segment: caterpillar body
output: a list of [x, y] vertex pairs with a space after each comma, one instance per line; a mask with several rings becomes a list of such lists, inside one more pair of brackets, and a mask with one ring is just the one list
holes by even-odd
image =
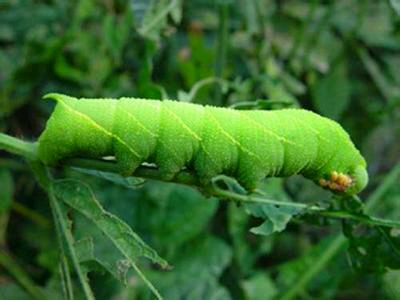
[[250, 110], [245, 111], [186, 103], [168, 100], [164, 101], [132, 98], [108, 99], [79, 99], [60, 94], [49, 94], [44, 97], [58, 101], [56, 107], [39, 139], [39, 157], [45, 164], [54, 165], [66, 158], [102, 158], [108, 156], [114, 156], [121, 174], [129, 175], [144, 162], [156, 164], [165, 181], [172, 180], [176, 174], [184, 169], [191, 170], [203, 185], [207, 185], [215, 175], [224, 174], [234, 177], [248, 190], [253, 190], [264, 177], [283, 177], [300, 173], [323, 187], [339, 193], [354, 194], [360, 192], [368, 182], [365, 160], [351, 141], [349, 136], [338, 123], [312, 112], [301, 109], [288, 109], [269, 111]]

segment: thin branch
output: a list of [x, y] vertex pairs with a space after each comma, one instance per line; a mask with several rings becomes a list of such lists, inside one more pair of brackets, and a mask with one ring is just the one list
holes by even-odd
[[195, 98], [200, 89], [210, 84], [218, 84], [220, 85], [220, 89], [222, 89], [225, 84], [227, 84], [227, 81], [221, 78], [215, 77], [209, 77], [199, 81], [194, 84], [188, 94], [187, 99], [188, 102], [192, 102]]
[[[371, 225], [400, 228], [400, 222], [355, 214], [347, 211], [335, 211], [327, 210], [316, 205], [311, 205], [303, 203], [289, 202], [284, 202], [271, 199], [257, 197], [252, 195], [244, 195], [221, 189], [210, 186], [205, 189], [208, 194], [222, 199], [240, 202], [266, 204], [278, 206], [284, 206], [302, 209], [307, 213], [311, 213], [330, 218], [352, 220]], [[31, 160], [38, 160], [37, 155], [37, 144], [26, 142], [10, 136], [0, 133], [0, 149], [4, 149], [13, 153], [21, 155]], [[118, 164], [112, 160], [83, 159], [75, 158], [62, 162], [63, 166], [75, 167], [115, 173], [119, 173], [120, 171]], [[162, 175], [156, 167], [151, 166], [141, 165], [131, 176], [163, 181]], [[177, 183], [197, 187], [202, 185], [196, 175], [187, 170], [183, 170], [176, 175], [171, 181]], [[379, 201], [387, 187], [382, 184], [369, 199], [365, 208], [367, 212]], [[47, 176], [41, 176], [42, 179]]]
[[37, 155], [37, 147], [36, 143], [26, 142], [20, 139], [7, 135], [3, 133], [0, 133], [0, 150], [4, 150], [8, 152], [22, 156], [28, 159], [32, 160], [36, 159]]
[[60, 248], [63, 249], [63, 244], [62, 239], [65, 239], [66, 247], [77, 274], [86, 298], [86, 299], [90, 300], [94, 300], [95, 298], [88, 282], [87, 278], [84, 274], [80, 266], [78, 258], [75, 251], [74, 244], [74, 239], [71, 232], [68, 227], [63, 214], [60, 206], [58, 202], [51, 187], [50, 187], [49, 191], [49, 195], [50, 203], [54, 217], [54, 221], [58, 230], [57, 229], [59, 238]]
[[291, 202], [287, 202], [279, 201], [271, 199], [255, 197], [250, 195], [241, 195], [233, 192], [222, 190], [210, 189], [209, 193], [221, 199], [232, 200], [238, 202], [265, 204], [279, 206], [293, 207], [294, 208], [303, 209], [305, 213], [310, 213], [324, 217], [347, 220], [351, 220], [374, 226], [380, 226], [396, 228], [400, 228], [400, 221], [382, 219], [365, 215], [354, 214], [354, 213], [348, 211], [336, 210], [329, 210], [316, 205], [310, 205], [302, 203]]
[[[71, 167], [85, 168], [114, 173], [120, 173], [119, 166], [113, 161], [102, 160], [84, 159], [70, 159], [63, 162], [63, 165]], [[136, 169], [134, 173], [129, 176], [132, 176], [163, 181], [162, 175], [157, 168], [150, 166], [141, 166]], [[191, 186], [200, 186], [199, 180], [194, 175], [187, 171], [181, 171], [170, 181], [173, 182]]]
[[54, 193], [51, 183], [52, 183], [52, 179], [48, 172], [47, 168], [37, 160], [31, 161], [31, 167], [35, 175], [37, 180], [43, 189], [48, 192], [49, 200], [55, 226], [57, 238], [61, 252], [61, 261], [63, 274], [65, 278], [65, 290], [67, 293], [66, 297], [74, 297], [71, 293], [71, 287], [69, 269], [66, 263], [66, 254], [68, 254], [71, 260], [80, 282], [86, 299], [89, 300], [94, 300], [95, 298], [86, 277], [80, 266], [74, 245], [74, 238], [69, 228], [61, 207]]
[[[210, 186], [205, 189], [206, 193], [211, 196], [214, 196], [222, 200], [232, 201], [246, 203], [253, 203], [291, 207], [304, 210], [304, 213], [310, 213], [330, 218], [356, 221], [374, 226], [383, 226], [387, 227], [400, 228], [400, 222], [396, 221], [377, 218], [364, 215], [355, 214], [348, 211], [344, 211], [328, 210], [319, 206], [302, 203], [277, 201], [273, 199], [263, 198], [251, 195], [245, 195], [232, 192], [227, 190], [219, 189]], [[118, 173], [118, 167], [116, 163], [112, 161], [83, 159], [71, 159], [64, 162], [64, 164], [73, 167], [93, 169], [102, 171]], [[149, 166], [141, 166], [130, 176], [133, 176], [163, 181], [162, 176], [157, 168]], [[196, 176], [188, 171], [181, 171], [171, 182], [197, 187], [195, 186], [202, 186]], [[375, 195], [371, 200], [375, 201], [380, 198], [381, 192], [376, 199]]]

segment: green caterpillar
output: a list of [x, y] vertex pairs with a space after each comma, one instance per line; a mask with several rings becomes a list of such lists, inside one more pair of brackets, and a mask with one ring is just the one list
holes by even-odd
[[300, 173], [323, 187], [339, 193], [356, 194], [366, 186], [368, 179], [365, 161], [341, 126], [333, 121], [306, 110], [298, 109], [288, 109], [272, 111], [260, 111], [254, 110], [244, 111], [178, 102], [127, 98], [115, 99], [79, 99], [59, 94], [50, 94], [45, 97], [58, 101], [56, 107], [39, 139], [39, 157], [45, 164], [54, 165], [66, 158], [100, 158], [114, 155], [121, 174], [129, 175], [144, 162], [156, 164], [163, 179], [167, 181], [172, 180], [177, 173], [184, 169], [191, 170], [205, 186], [209, 184], [212, 178], [220, 174], [225, 174], [233, 177], [248, 190], [255, 190], [259, 181], [266, 177], [283, 177]]

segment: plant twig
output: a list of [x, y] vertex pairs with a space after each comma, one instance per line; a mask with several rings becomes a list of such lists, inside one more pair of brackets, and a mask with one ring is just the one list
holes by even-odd
[[218, 88], [222, 89], [224, 85], [228, 84], [227, 83], [224, 79], [216, 77], [208, 77], [197, 82], [193, 85], [191, 89], [187, 95], [187, 100], [188, 102], [192, 102], [195, 98], [200, 89], [210, 84], [217, 84], [221, 87]]
[[[388, 220], [372, 217], [354, 214], [347, 211], [340, 211], [328, 210], [319, 206], [302, 203], [277, 201], [272, 199], [263, 198], [251, 195], [244, 195], [225, 190], [210, 187], [206, 190], [209, 195], [225, 200], [247, 203], [253, 203], [292, 207], [302, 209], [307, 213], [311, 213], [330, 218], [352, 220], [365, 223], [370, 225], [381, 226], [400, 228], [400, 222], [392, 220]], [[85, 168], [118, 173], [118, 166], [112, 161], [81, 159], [71, 159], [64, 162], [64, 164], [74, 167]], [[162, 181], [162, 177], [157, 168], [148, 166], [140, 166], [132, 175], [132, 176], [158, 180]], [[188, 171], [181, 171], [172, 181], [176, 183], [192, 186], [201, 186], [196, 176]]]
[[57, 230], [59, 237], [60, 247], [64, 248], [63, 244], [62, 239], [64, 239], [71, 259], [85, 295], [87, 300], [96, 300], [86, 278], [79, 264], [79, 261], [75, 251], [74, 244], [74, 239], [70, 231], [66, 222], [60, 206], [56, 197], [55, 196], [51, 186], [50, 185], [49, 192], [50, 203], [54, 216], [54, 221], [56, 224]]
[[[340, 219], [347, 219], [362, 222], [371, 225], [383, 226], [400, 228], [400, 222], [353, 214], [351, 212], [327, 210], [316, 205], [311, 205], [303, 203], [288, 202], [284, 202], [271, 199], [257, 197], [252, 195], [243, 195], [225, 190], [209, 187], [207, 190], [208, 194], [215, 196], [221, 199], [230, 200], [239, 202], [256, 203], [280, 206], [287, 206], [302, 209], [306, 212], [316, 214], [325, 217]], [[120, 173], [119, 168], [115, 161], [111, 160], [85, 159], [74, 158], [63, 161], [64, 166], [84, 168], [114, 173]], [[22, 155], [32, 160], [37, 160], [37, 145], [34, 143], [28, 143], [4, 134], [0, 134], [0, 148], [6, 144], [10, 146], [6, 150]], [[156, 167], [142, 165], [130, 176], [132, 176], [163, 181], [162, 175]], [[201, 186], [198, 178], [194, 174], [187, 170], [183, 170], [176, 175], [171, 181], [180, 184], [196, 187]], [[381, 198], [381, 193], [379, 189], [372, 195], [366, 205], [366, 209]], [[47, 175], [43, 174], [37, 179], [45, 179]], [[48, 183], [42, 182], [42, 187], [47, 188]]]
[[212, 195], [222, 199], [231, 200], [239, 202], [248, 203], [268, 204], [269, 205], [292, 207], [294, 208], [303, 209], [305, 213], [310, 213], [318, 215], [325, 217], [339, 219], [352, 220], [375, 226], [382, 226], [396, 228], [400, 228], [400, 222], [393, 220], [389, 220], [363, 215], [354, 214], [348, 211], [330, 210], [320, 207], [316, 205], [310, 205], [302, 203], [291, 202], [287, 202], [279, 201], [271, 199], [256, 197], [251, 195], [243, 195], [228, 191], [222, 190], [214, 190], [207, 191]]
[[[302, 203], [283, 202], [274, 200], [256, 197], [249, 195], [243, 195], [220, 189], [211, 189], [209, 191], [211, 195], [225, 199], [243, 202], [261, 203], [273, 205], [286, 206], [290, 206], [304, 209], [322, 216], [344, 219], [350, 219], [360, 221], [372, 225], [399, 227], [399, 223], [395, 221], [385, 220], [377, 218], [365, 217], [347, 212], [331, 211], [325, 210], [317, 206], [312, 206]], [[324, 253], [302, 277], [289, 289], [283, 294], [282, 299], [293, 299], [301, 291], [305, 289], [308, 284], [345, 245], [347, 241], [344, 236], [340, 234], [333, 240]], [[25, 157], [37, 162], [37, 146], [33, 143], [28, 143], [4, 134], [0, 134], [0, 148]], [[119, 173], [118, 165], [114, 161], [83, 159], [70, 159], [63, 163], [67, 166], [93, 169], [110, 172]], [[365, 208], [366, 213], [370, 212], [379, 202], [380, 199], [391, 185], [394, 183], [400, 173], [400, 163], [398, 163], [386, 177], [382, 183], [372, 194], [368, 199]], [[136, 170], [132, 176], [140, 177], [158, 180], [162, 180], [161, 175], [157, 168], [149, 166], [142, 166]], [[194, 186], [200, 186], [198, 178], [188, 171], [181, 171], [173, 180], [173, 182]], [[48, 188], [48, 180], [44, 173], [43, 168], [39, 168], [36, 172], [39, 181], [44, 188]], [[57, 217], [62, 217], [61, 211], [56, 200], [53, 195], [51, 202]], [[85, 286], [87, 283], [78, 270], [77, 271], [89, 299], [93, 296], [89, 287]], [[72, 243], [71, 237], [66, 230], [66, 223], [61, 224], [68, 245], [71, 251]], [[76, 256], [73, 263], [77, 265]]]
[[27, 142], [17, 138], [7, 135], [3, 133], [0, 133], [0, 150], [4, 150], [8, 152], [22, 156], [28, 159], [32, 160], [36, 159], [37, 155], [37, 146], [35, 143]]
[[56, 229], [57, 238], [61, 252], [62, 275], [64, 276], [65, 281], [65, 290], [67, 293], [66, 297], [73, 297], [71, 287], [69, 270], [66, 259], [66, 254], [68, 254], [71, 260], [80, 282], [84, 293], [87, 300], [95, 300], [94, 296], [89, 284], [80, 266], [74, 245], [74, 239], [66, 221], [61, 208], [52, 188], [52, 179], [48, 172], [47, 168], [37, 160], [31, 161], [31, 167], [41, 187], [48, 192], [51, 208]]
[[[120, 172], [118, 165], [112, 161], [101, 160], [85, 159], [70, 159], [63, 162], [63, 165], [73, 167], [92, 169], [102, 171], [116, 173]], [[148, 166], [142, 166], [137, 168], [134, 173], [129, 176], [132, 176], [157, 180], [163, 180], [161, 175], [158, 169], [154, 167]], [[193, 186], [200, 186], [199, 182], [196, 176], [187, 171], [180, 171], [171, 182], [173, 182]]]

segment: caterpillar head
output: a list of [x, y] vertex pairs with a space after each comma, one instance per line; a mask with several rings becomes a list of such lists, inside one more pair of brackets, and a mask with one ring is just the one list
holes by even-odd
[[339, 193], [344, 193], [349, 195], [353, 195], [360, 192], [364, 189], [368, 182], [368, 174], [365, 166], [359, 165], [351, 171], [347, 173], [343, 173], [335, 171], [332, 171], [327, 178], [323, 178], [319, 179], [319, 185], [334, 192]]

